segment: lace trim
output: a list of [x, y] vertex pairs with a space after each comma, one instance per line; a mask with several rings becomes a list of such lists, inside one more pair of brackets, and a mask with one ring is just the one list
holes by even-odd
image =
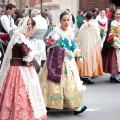
[[31, 51], [32, 49], [31, 50], [32, 47], [30, 41], [27, 39], [26, 38], [24, 35], [24, 34], [21, 33], [20, 35], [15, 38], [15, 41], [13, 45], [17, 44], [16, 43], [20, 44], [24, 43]]
[[41, 90], [39, 80], [36, 72], [34, 68], [33, 67], [27, 68], [29, 67], [19, 67], [20, 70], [23, 77], [24, 81], [26, 85], [26, 89], [28, 96], [30, 100], [30, 102], [34, 112], [34, 116], [37, 120], [38, 119], [42, 116], [46, 115], [46, 111], [47, 113], [45, 106]]
[[33, 60], [34, 56], [35, 55], [31, 52], [30, 51], [27, 57], [26, 55], [23, 59], [23, 61], [27, 62], [31, 62]]

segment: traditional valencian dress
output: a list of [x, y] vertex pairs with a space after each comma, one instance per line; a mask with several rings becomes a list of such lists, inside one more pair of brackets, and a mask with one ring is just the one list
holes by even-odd
[[[116, 75], [119, 74], [120, 70], [120, 47], [116, 49], [111, 45], [110, 47], [109, 44], [106, 39], [105, 44], [105, 46], [103, 48], [103, 53], [102, 51], [103, 55], [103, 69], [105, 73], [108, 73]], [[116, 40], [119, 40], [120, 41], [120, 24], [115, 20], [114, 19], [111, 23], [110, 32], [110, 34], [114, 36]], [[119, 43], [120, 46], [120, 42]]]
[[[76, 47], [74, 40], [74, 35], [72, 31], [73, 30], [68, 29], [67, 31], [63, 31], [60, 27], [56, 27], [56, 28], [52, 30], [48, 37], [47, 44], [48, 46], [49, 44], [49, 52], [48, 52], [46, 64], [45, 63], [40, 77], [40, 81], [43, 95], [45, 101], [46, 107], [51, 108], [59, 109], [63, 109], [64, 107], [68, 108], [73, 109], [76, 107], [80, 107], [82, 104], [83, 103], [82, 90], [85, 90], [85, 86], [82, 85], [82, 81], [80, 81], [79, 73], [77, 67], [74, 57], [77, 50]], [[68, 56], [65, 56], [65, 50], [67, 50], [69, 54]]]
[[[96, 19], [96, 20], [98, 23], [100, 29], [101, 43], [101, 49], [102, 49], [104, 41], [105, 41], [107, 30], [108, 24], [108, 20], [106, 16], [103, 18], [102, 19], [100, 15], [98, 15]], [[100, 28], [105, 27], [105, 29], [103, 30]]]
[[[31, 48], [29, 40], [27, 39], [26, 38], [24, 34], [21, 33], [13, 38], [15, 42], [14, 42], [12, 46], [10, 42], [9, 44], [6, 53], [11, 53], [7, 55], [10, 55], [11, 57], [10, 61], [8, 61], [8, 63], [2, 65], [0, 73], [0, 120], [45, 120], [46, 112], [46, 110], [42, 94], [40, 86], [38, 77], [34, 67], [32, 66], [33, 54], [31, 51]], [[7, 65], [10, 64], [6, 73], [1, 73], [1, 71], [5, 71], [3, 70], [7, 67], [3, 65]], [[13, 51], [8, 51], [10, 50], [8, 48], [9, 48]], [[29, 67], [26, 65], [29, 64]], [[7, 62], [7, 59], [3, 59], [6, 60]], [[12, 56], [11, 56], [10, 54], [12, 54]], [[3, 76], [1, 75], [4, 74]]]
[[77, 62], [78, 67], [80, 75], [80, 76], [85, 77], [90, 77], [94, 76], [101, 75], [103, 74], [102, 65], [102, 61], [100, 45], [100, 31], [98, 26], [96, 22], [94, 21], [96, 20], [92, 20], [91, 24], [89, 25], [87, 22], [82, 25], [79, 31], [79, 38], [80, 48], [83, 59], [83, 64], [79, 64], [81, 63], [78, 61]]

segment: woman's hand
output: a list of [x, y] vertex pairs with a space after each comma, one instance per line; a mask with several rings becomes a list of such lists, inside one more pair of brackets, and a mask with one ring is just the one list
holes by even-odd
[[101, 29], [104, 30], [105, 30], [105, 27], [102, 26]]
[[36, 52], [35, 55], [36, 56], [41, 57], [42, 53], [43, 52], [38, 51], [40, 52]]
[[[83, 64], [83, 58], [80, 58], [79, 60], [81, 65], [84, 65]], [[81, 66], [81, 67], [82, 67], [83, 66]]]
[[68, 56], [69, 54], [69, 53], [66, 49], [65, 51], [65, 56]]

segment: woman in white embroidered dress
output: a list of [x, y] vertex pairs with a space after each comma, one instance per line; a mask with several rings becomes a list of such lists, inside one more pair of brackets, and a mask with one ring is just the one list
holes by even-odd
[[36, 25], [35, 21], [28, 17], [26, 17], [20, 21], [18, 30], [16, 30], [7, 48], [2, 65], [0, 71], [0, 120], [45, 120], [46, 118], [46, 110], [40, 86], [38, 77], [34, 67], [33, 66], [32, 61], [34, 56], [41, 56], [41, 52], [32, 53], [31, 48], [28, 38], [27, 40], [27, 36], [28, 37], [34, 34], [34, 33], [36, 29]]

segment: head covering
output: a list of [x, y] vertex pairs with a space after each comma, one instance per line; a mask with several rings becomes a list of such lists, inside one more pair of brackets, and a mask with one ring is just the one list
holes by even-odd
[[40, 10], [36, 9], [34, 9], [31, 11], [31, 15], [36, 14], [38, 14], [39, 13], [40, 15]]
[[57, 27], [61, 26], [60, 19], [61, 14], [65, 12], [67, 12], [70, 17], [70, 26], [68, 27], [71, 27], [72, 19], [72, 17], [69, 11], [66, 10], [64, 11], [59, 12], [57, 17], [56, 18], [56, 25]]

